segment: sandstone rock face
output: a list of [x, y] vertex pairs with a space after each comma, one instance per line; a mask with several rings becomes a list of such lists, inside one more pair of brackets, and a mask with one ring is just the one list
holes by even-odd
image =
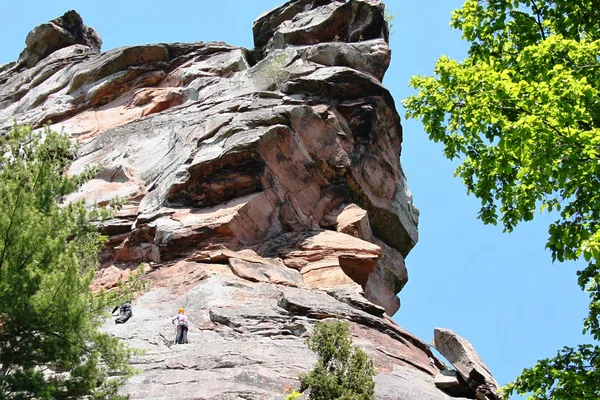
[[[182, 261], [173, 266], [157, 268], [148, 275], [153, 281], [152, 290], [138, 299], [133, 309], [134, 317], [125, 325], [114, 325], [110, 320], [105, 327], [107, 331], [124, 339], [132, 346], [146, 350], [145, 354], [134, 359], [132, 363], [143, 371], [128, 382], [125, 391], [137, 399], [283, 399], [286, 386], [298, 387], [298, 374], [311, 368], [316, 356], [306, 347], [304, 339], [312, 334], [314, 321], [339, 316], [350, 321], [354, 343], [364, 349], [377, 364], [376, 399], [396, 400], [447, 400], [451, 398], [435, 387], [434, 382], [437, 367], [429, 362], [431, 352], [423, 342], [387, 319], [340, 301], [332, 295], [320, 290], [253, 282], [237, 277], [224, 264], [206, 264]], [[174, 345], [174, 328], [169, 319], [182, 305], [191, 321], [188, 345]]]
[[[130, 380], [124, 391], [139, 399], [281, 399], [286, 385], [298, 386], [297, 375], [308, 370], [315, 359], [304, 343], [316, 321], [337, 317], [351, 321], [353, 340], [374, 358], [377, 368], [377, 399], [449, 399], [433, 382], [442, 364], [432, 361], [428, 346], [389, 319], [401, 307], [397, 295], [408, 280], [404, 259], [418, 240], [417, 215], [400, 163], [402, 129], [392, 96], [380, 83], [391, 59], [383, 4], [377, 0], [292, 0], [258, 18], [253, 29], [256, 48], [250, 50], [221, 43], [164, 44], [124, 47], [99, 53], [101, 38], [73, 12], [32, 30], [19, 62], [0, 67], [0, 134], [8, 131], [14, 121], [67, 132], [83, 144], [70, 172], [76, 175], [93, 163], [102, 166], [99, 174], [68, 200], [84, 199], [89, 203], [107, 204], [116, 198], [125, 199], [125, 207], [98, 228], [109, 237], [94, 288], [112, 288], [142, 261], [152, 288], [134, 301], [133, 318], [125, 325], [106, 324], [105, 329], [146, 353], [133, 360], [143, 373]], [[190, 345], [172, 345], [174, 330], [169, 318], [182, 305], [191, 321]]]
[[[291, 1], [259, 18], [254, 27], [257, 48], [251, 51], [221, 43], [166, 44], [127, 47], [96, 54], [102, 40], [74, 11], [34, 29], [28, 37], [25, 53], [37, 59], [0, 72], [0, 130], [7, 131], [14, 120], [39, 127], [50, 122], [53, 129], [62, 129], [83, 143], [80, 157], [73, 165], [72, 174], [80, 173], [87, 165], [100, 164], [103, 171], [78, 194], [91, 203], [106, 204], [116, 197], [128, 199], [129, 208], [118, 218], [104, 223], [102, 229], [111, 239], [102, 260], [105, 265], [146, 261], [161, 263], [192, 257], [208, 249], [251, 250], [277, 268], [289, 268], [278, 278], [321, 289], [358, 282], [368, 299], [384, 307], [390, 316], [401, 306], [396, 296], [408, 279], [403, 260], [417, 241], [417, 211], [414, 207], [399, 160], [403, 133], [393, 99], [380, 82], [391, 58], [381, 2], [360, 0], [354, 1]], [[234, 258], [229, 263], [236, 272], [259, 279], [249, 269], [266, 268]]]

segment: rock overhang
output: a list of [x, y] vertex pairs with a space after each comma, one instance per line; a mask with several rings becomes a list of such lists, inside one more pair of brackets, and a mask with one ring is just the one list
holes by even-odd
[[[101, 39], [73, 10], [48, 24], [55, 28], [53, 47], [37, 52], [39, 60], [27, 62], [23, 55], [17, 65], [1, 73], [0, 119], [6, 131], [14, 119], [37, 126], [49, 123], [84, 142], [71, 173], [76, 173], [91, 163], [100, 163], [104, 169], [79, 195], [104, 204], [113, 196], [127, 197], [140, 215], [186, 209], [195, 214], [255, 193], [261, 199], [245, 203], [226, 224], [209, 228], [177, 228], [177, 222], [163, 223], [160, 230], [130, 215], [131, 224], [116, 220], [118, 227], [131, 226], [130, 238], [119, 228], [121, 243], [108, 251], [115, 262], [149, 258], [156, 262], [183, 257], [182, 248], [202, 246], [213, 235], [229, 237], [237, 246], [256, 247], [280, 235], [309, 230], [336, 228], [324, 222], [324, 216], [343, 205], [355, 204], [365, 210], [374, 237], [359, 240], [381, 240], [402, 266], [398, 276], [397, 268], [366, 268], [358, 283], [370, 292], [386, 281], [390, 293], [397, 293], [407, 280], [403, 259], [417, 241], [417, 216], [399, 160], [403, 132], [392, 96], [380, 83], [390, 60], [387, 26], [383, 19], [383, 5], [377, 1], [292, 1], [258, 18], [254, 27], [256, 48], [250, 51], [223, 43], [167, 44], [125, 47], [99, 53]], [[37, 27], [28, 37], [23, 54], [32, 54], [51, 34]], [[341, 266], [325, 262], [338, 271], [332, 282], [349, 282]], [[381, 300], [382, 293], [370, 295], [372, 300], [387, 305], [390, 314], [399, 303]], [[173, 237], [183, 240], [178, 246], [167, 245]], [[252, 233], [244, 232], [246, 223], [252, 223]], [[349, 256], [333, 255], [346, 263]], [[373, 282], [367, 286], [368, 276], [373, 274]], [[143, 246], [143, 252], [130, 247]], [[260, 56], [249, 60], [249, 53]]]

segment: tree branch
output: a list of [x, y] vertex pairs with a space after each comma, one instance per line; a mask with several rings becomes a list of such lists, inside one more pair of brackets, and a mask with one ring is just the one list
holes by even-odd
[[547, 39], [546, 38], [546, 35], [542, 24], [540, 12], [535, 0], [531, 0], [532, 5], [532, 9], [536, 16], [535, 20], [538, 26], [543, 40]]
[[[0, 280], [2, 273], [2, 268], [4, 261], [9, 242], [9, 234], [12, 228], [15, 216], [18, 206], [20, 203], [21, 195], [23, 191], [23, 186], [19, 186], [19, 191], [11, 217], [10, 222], [5, 235], [4, 242], [4, 247], [2, 253], [0, 257]], [[33, 187], [33, 192], [37, 187], [38, 181], [40, 177], [42, 171], [45, 165], [45, 160], [40, 167], [36, 176]]]

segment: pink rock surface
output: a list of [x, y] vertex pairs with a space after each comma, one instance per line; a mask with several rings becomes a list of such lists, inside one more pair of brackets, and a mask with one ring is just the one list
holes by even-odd
[[[35, 66], [9, 68], [0, 74], [0, 130], [8, 128], [14, 120], [39, 126], [51, 121], [51, 129], [64, 130], [84, 143], [69, 173], [77, 174], [93, 163], [102, 165], [100, 174], [67, 200], [84, 199], [90, 204], [104, 205], [116, 198], [125, 199], [128, 214], [102, 225], [103, 232], [111, 236], [101, 259], [104, 266], [145, 261], [168, 263], [188, 257], [195, 252], [221, 244], [233, 250], [254, 249], [260, 257], [281, 257], [284, 266], [300, 271], [305, 284], [319, 289], [354, 282], [364, 287], [366, 296], [393, 314], [400, 304], [395, 296], [407, 281], [404, 258], [417, 241], [417, 216], [399, 160], [403, 133], [392, 97], [380, 83], [389, 62], [388, 34], [379, 1], [366, 1], [309, 3], [298, 0], [258, 19], [254, 29], [257, 42], [264, 46], [251, 51], [221, 43], [167, 44], [125, 47], [99, 54], [92, 36], [82, 42], [59, 41], [50, 53], [41, 55]], [[343, 40], [331, 42], [331, 32], [346, 32]], [[34, 34], [27, 46], [36, 47]]]

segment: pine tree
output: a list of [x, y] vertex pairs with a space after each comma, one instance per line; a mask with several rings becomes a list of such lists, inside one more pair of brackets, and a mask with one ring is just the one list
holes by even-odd
[[363, 350], [352, 347], [352, 340], [349, 333], [349, 323], [342, 321], [334, 321], [330, 322], [320, 322], [315, 325], [315, 331], [313, 336], [306, 341], [308, 345], [319, 357], [311, 373], [300, 375], [301, 391], [309, 390], [309, 399], [318, 400], [373, 400], [375, 384], [373, 380], [375, 373], [373, 362]]
[[[67, 177], [67, 170], [76, 155], [76, 149], [67, 136], [46, 129], [42, 134], [33, 132], [30, 127], [16, 125], [6, 137], [0, 137], [0, 399], [20, 399], [29, 398], [46, 399], [79, 398], [114, 399], [122, 397], [117, 394], [118, 386], [133, 372], [127, 361], [132, 352], [116, 339], [98, 330], [106, 315], [106, 307], [117, 300], [119, 293], [92, 293], [90, 287], [98, 262], [98, 253], [104, 241], [93, 222], [107, 213], [103, 209], [88, 209], [83, 202], [65, 202], [65, 197], [76, 190], [94, 174], [91, 168], [78, 177]], [[114, 372], [120, 375], [120, 379], [108, 378]]]

